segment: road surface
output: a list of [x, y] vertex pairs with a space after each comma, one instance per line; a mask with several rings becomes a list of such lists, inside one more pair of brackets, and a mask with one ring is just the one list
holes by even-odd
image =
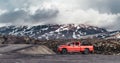
[[11, 53], [13, 54], [0, 54], [0, 63], [120, 63], [120, 56], [110, 55], [94, 55], [96, 54], [88, 55], [77, 54], [75, 55], [55, 55], [57, 54], [51, 55], [31, 55], [19, 54], [15, 54]]

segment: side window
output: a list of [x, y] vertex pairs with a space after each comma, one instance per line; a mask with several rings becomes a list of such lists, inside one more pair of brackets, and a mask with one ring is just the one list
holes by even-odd
[[69, 46], [74, 46], [74, 43], [70, 43], [70, 44], [67, 45]]
[[75, 42], [75, 46], [79, 46], [79, 42]]

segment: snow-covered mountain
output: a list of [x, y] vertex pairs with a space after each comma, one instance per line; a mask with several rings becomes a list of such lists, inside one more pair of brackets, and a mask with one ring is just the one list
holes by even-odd
[[40, 39], [71, 39], [75, 38], [73, 39], [78, 39], [82, 37], [82, 36], [91, 35], [103, 33], [106, 33], [107, 31], [106, 29], [100, 28], [94, 26], [90, 26], [82, 24], [78, 25], [72, 24], [65, 24], [61, 25], [55, 24], [57, 25], [52, 25], [48, 24], [50, 25], [44, 25], [30, 26], [5, 26], [0, 28], [0, 34], [5, 35], [10, 35], [23, 36], [27, 36]]
[[[120, 31], [118, 30], [117, 31], [113, 31], [108, 33], [108, 34], [106, 34], [108, 37], [106, 39], [120, 39]], [[109, 35], [109, 36], [108, 35]]]

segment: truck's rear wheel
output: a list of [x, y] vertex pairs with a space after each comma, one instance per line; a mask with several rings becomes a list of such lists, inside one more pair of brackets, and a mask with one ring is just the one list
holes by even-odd
[[89, 54], [89, 49], [85, 49], [83, 53], [85, 54]]
[[62, 49], [61, 53], [63, 54], [67, 54], [67, 50], [66, 49]]

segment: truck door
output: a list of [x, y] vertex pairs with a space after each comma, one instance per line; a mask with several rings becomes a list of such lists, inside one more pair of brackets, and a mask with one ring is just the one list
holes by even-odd
[[67, 48], [69, 52], [73, 52], [74, 50], [74, 42], [70, 43], [69, 43]]
[[75, 42], [74, 45], [74, 52], [80, 52], [80, 42]]

